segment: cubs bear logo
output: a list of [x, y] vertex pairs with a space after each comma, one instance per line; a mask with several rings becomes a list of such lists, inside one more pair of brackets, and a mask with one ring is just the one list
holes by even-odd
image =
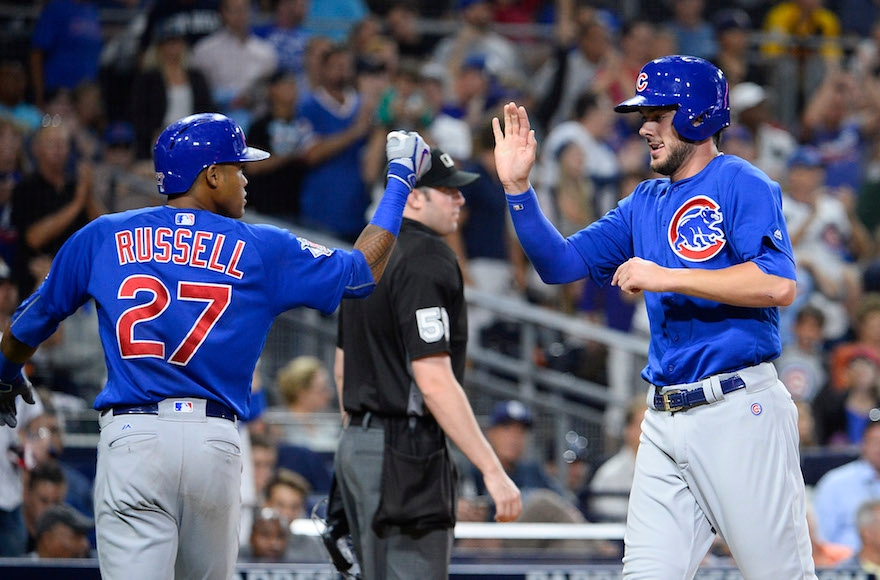
[[726, 244], [725, 234], [721, 227], [723, 216], [719, 206], [715, 201], [708, 197], [700, 195], [688, 200], [676, 211], [669, 225], [668, 236], [669, 243], [674, 253], [682, 259], [693, 262], [703, 262], [717, 255]]

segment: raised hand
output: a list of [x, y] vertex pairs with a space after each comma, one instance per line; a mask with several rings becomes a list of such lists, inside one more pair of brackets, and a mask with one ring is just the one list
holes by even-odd
[[386, 137], [386, 155], [389, 162], [389, 178], [395, 178], [407, 184], [410, 189], [414, 188], [417, 181], [431, 169], [431, 150], [423, 138], [416, 132], [391, 131]]
[[504, 126], [502, 130], [498, 117], [493, 118], [492, 123], [495, 140], [495, 147], [494, 151], [497, 173], [506, 193], [513, 194], [523, 193], [530, 188], [529, 175], [534, 164], [536, 156], [537, 144], [534, 131], [530, 127], [530, 123], [525, 108], [510, 102], [503, 107]]

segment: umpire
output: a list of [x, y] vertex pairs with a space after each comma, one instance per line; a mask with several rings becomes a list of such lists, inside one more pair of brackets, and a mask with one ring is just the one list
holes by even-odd
[[477, 179], [479, 175], [458, 170], [448, 155], [434, 149], [431, 169], [418, 182], [406, 201], [400, 235], [381, 283], [367, 300], [343, 300], [340, 313], [335, 372], [345, 425], [335, 458], [335, 473], [364, 580], [411, 578], [415, 569], [423, 579], [447, 579], [455, 520], [457, 474], [448, 452], [447, 435], [482, 473], [500, 521], [514, 521], [522, 510], [520, 494], [483, 436], [461, 385], [465, 366], [467, 334], [467, 317], [462, 278], [456, 256], [441, 237], [456, 230], [464, 197], [458, 188]]

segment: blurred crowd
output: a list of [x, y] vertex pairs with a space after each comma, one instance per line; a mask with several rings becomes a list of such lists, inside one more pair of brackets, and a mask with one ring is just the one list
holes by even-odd
[[[361, 231], [384, 184], [384, 141], [389, 129], [415, 130], [481, 179], [461, 189], [467, 201], [459, 231], [449, 238], [469, 287], [520, 298], [627, 332], [647, 333], [643, 304], [611, 288], [581, 282], [554, 288], [540, 282], [511, 234], [502, 188], [495, 173], [490, 119], [511, 99], [528, 108], [539, 142], [539, 158], [532, 180], [547, 215], [566, 236], [599, 218], [651, 174], [636, 116], [615, 116], [612, 105], [632, 95], [639, 69], [652, 58], [675, 53], [700, 56], [717, 64], [728, 76], [732, 124], [722, 135], [721, 150], [750, 160], [779, 183], [798, 266], [798, 299], [781, 313], [784, 347], [776, 367], [802, 412], [802, 446], [857, 449], [872, 491], [861, 500], [880, 500], [880, 459], [872, 456], [870, 430], [880, 415], [880, 5], [869, 0], [632, 0], [625, 2], [564, 0], [52, 0], [45, 2], [0, 2], [6, 8], [33, 11], [25, 44], [3, 43], [0, 61], [0, 317], [2, 325], [48, 271], [54, 253], [79, 227], [103, 213], [163, 203], [153, 184], [152, 142], [168, 123], [191, 113], [221, 111], [242, 124], [250, 144], [271, 151], [272, 158], [248, 166], [248, 209], [349, 242]], [[284, 522], [304, 516], [329, 483], [329, 473], [315, 451], [333, 447], [337, 427], [307, 417], [336, 411], [332, 379], [320, 361], [300, 358], [266, 381], [264, 408], [288, 414], [289, 433], [254, 421], [249, 438], [254, 462], [243, 542], [248, 559], [323, 558], [313, 544], [291, 542]], [[90, 510], [75, 472], [53, 464], [63, 448], [59, 439], [45, 462], [34, 458], [29, 440], [32, 422], [58, 416], [56, 406], [88, 407], [105, 381], [94, 305], [87, 305], [41, 348], [29, 369], [33, 382], [54, 392], [8, 443], [16, 451], [12, 473], [30, 473], [20, 494], [0, 486], [0, 535], [12, 528], [3, 522], [21, 521], [27, 534], [26, 552], [38, 552], [39, 531], [64, 522], [79, 536], [91, 534]], [[620, 449], [600, 465], [588, 463], [578, 434], [571, 434], [567, 474], [553, 473], [559, 462], [547, 455], [524, 469], [520, 487], [551, 490], [564, 504], [540, 495], [534, 513], [561, 521], [621, 521], [642, 408], [629, 408]], [[880, 507], [849, 505], [847, 513], [834, 515], [819, 502], [814, 513], [818, 552], [833, 562], [860, 555], [868, 526], [878, 527], [873, 549], [880, 566]], [[509, 455], [511, 473], [524, 452], [531, 414], [515, 405], [495, 408], [486, 427], [497, 453]], [[42, 469], [48, 482], [64, 480], [55, 497], [79, 512], [57, 511], [42, 525], [21, 506]], [[464, 479], [462, 518], [490, 519], [479, 479]], [[473, 311], [470, 340], [494, 341], [504, 329], [485, 312]], [[560, 369], [591, 378], [599, 374], [588, 345], [563, 361]], [[297, 438], [295, 457], [278, 457], [278, 442]], [[51, 440], [52, 428], [35, 423], [35, 439]], [[112, 8], [130, 16], [122, 22], [105, 17]], [[609, 554], [609, 546], [596, 545], [593, 553]]]

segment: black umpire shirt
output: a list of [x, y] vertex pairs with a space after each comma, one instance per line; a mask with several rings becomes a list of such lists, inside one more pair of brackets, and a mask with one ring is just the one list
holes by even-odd
[[383, 276], [373, 293], [367, 299], [345, 300], [341, 304], [337, 345], [344, 350], [344, 379], [343, 402], [345, 410], [352, 414], [371, 412], [376, 415], [391, 416], [407, 416], [411, 394], [418, 403], [422, 400], [412, 377], [410, 361], [434, 354], [449, 353], [455, 378], [462, 382], [466, 359], [467, 315], [462, 276], [455, 253], [435, 231], [416, 221], [404, 218], [397, 242]]

